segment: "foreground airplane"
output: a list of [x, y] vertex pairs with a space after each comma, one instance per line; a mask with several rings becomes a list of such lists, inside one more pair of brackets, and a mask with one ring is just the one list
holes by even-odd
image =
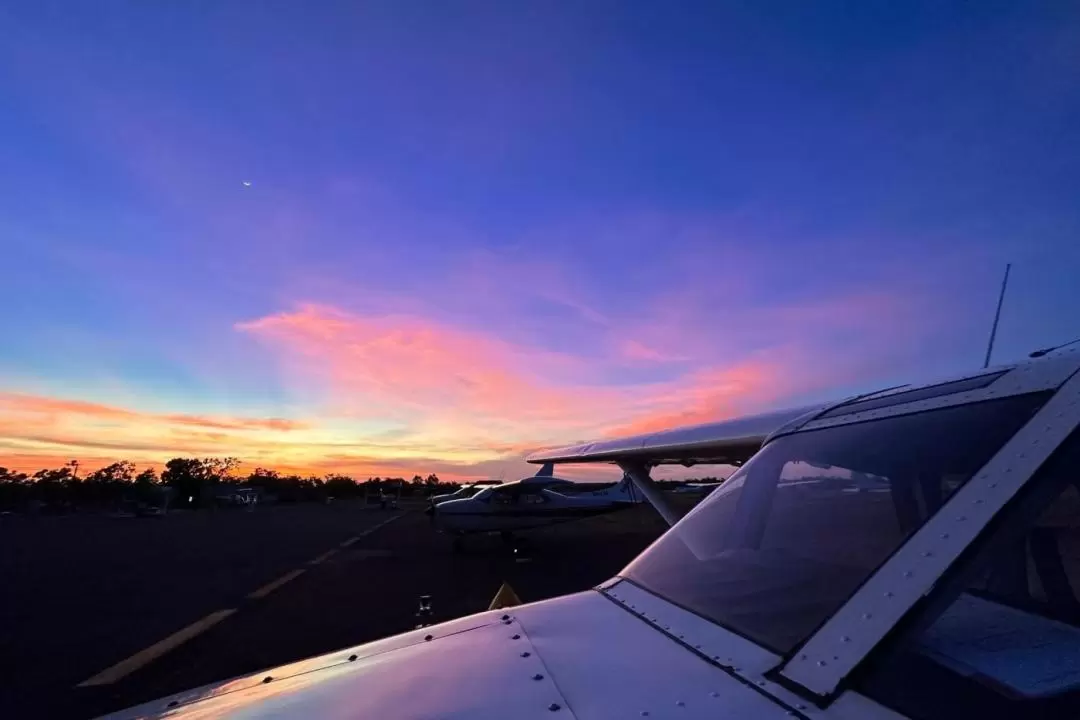
[[541, 452], [532, 462], [617, 463], [666, 518], [676, 519], [648, 475], [656, 464], [742, 464], [738, 471], [614, 578], [591, 590], [506, 610], [490, 611], [176, 695], [115, 717], [444, 718], [671, 718], [872, 720], [904, 717], [934, 720], [1080, 717], [1080, 474], [1080, 354], [1064, 352], [1020, 365], [990, 369], [932, 385], [891, 389], [831, 404]]

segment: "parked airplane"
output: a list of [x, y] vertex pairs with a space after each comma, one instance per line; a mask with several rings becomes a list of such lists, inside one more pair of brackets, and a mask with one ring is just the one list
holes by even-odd
[[718, 482], [696, 482], [686, 483], [673, 488], [670, 492], [677, 494], [706, 494], [710, 492], [721, 485], [722, 481]]
[[610, 486], [596, 488], [595, 484], [574, 482], [548, 475], [539, 475], [485, 489], [468, 498], [448, 501], [429, 508], [435, 526], [442, 531], [461, 536], [470, 534], [499, 532], [507, 539], [513, 532], [547, 526], [621, 510], [645, 501], [639, 493], [635, 493], [629, 476]]
[[501, 480], [483, 480], [472, 483], [465, 484], [453, 492], [436, 495], [432, 496], [429, 500], [429, 505], [434, 506], [448, 501], [471, 497], [481, 490], [486, 487], [495, 486], [502, 484]]
[[115, 717], [526, 718], [734, 718], [826, 720], [1080, 718], [1080, 495], [1076, 471], [1080, 455], [1080, 353], [1066, 352], [933, 384], [871, 393], [836, 403], [536, 453], [530, 462], [616, 462], [663, 514], [671, 513], [649, 475], [657, 464], [743, 463], [737, 472], [610, 581], [584, 592], [505, 610], [489, 611], [155, 701]]

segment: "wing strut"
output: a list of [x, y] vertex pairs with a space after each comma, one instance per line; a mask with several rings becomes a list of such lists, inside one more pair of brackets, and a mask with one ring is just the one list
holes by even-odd
[[679, 514], [671, 507], [667, 500], [651, 478], [647, 464], [625, 461], [618, 463], [620, 467], [629, 477], [633, 485], [656, 510], [670, 527], [680, 519]]

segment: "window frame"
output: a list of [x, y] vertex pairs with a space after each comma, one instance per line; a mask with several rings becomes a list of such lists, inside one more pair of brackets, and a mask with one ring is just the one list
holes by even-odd
[[[891, 634], [870, 652], [849, 679], [857, 691], [876, 702], [886, 704], [860, 689], [870, 675], [883, 671], [879, 666], [888, 662], [890, 657], [931, 627], [983, 571], [987, 563], [1026, 537], [1044, 512], [1070, 485], [1076, 486], [1076, 480], [1069, 477], [1063, 468], [1075, 468], [1080, 459], [1080, 424], [1078, 424], [1006, 504], [984, 528], [979, 537], [966, 548], [956, 564], [906, 618], [899, 623]], [[1080, 694], [1079, 688], [1072, 693]]]
[[[835, 698], [847, 680], [883, 641], [905, 623], [913, 608], [941, 582], [948, 582], [956, 573], [956, 561], [978, 542], [984, 530], [998, 518], [1009, 501], [1034, 475], [1041, 465], [1080, 425], [1080, 378], [1075, 360], [1056, 391], [1029, 420], [1009, 439], [971, 480], [953, 494], [941, 509], [902, 545], [807, 641], [788, 654], [773, 674], [774, 678], [825, 704]], [[942, 406], [964, 404], [949, 395], [928, 402]], [[1016, 384], [1029, 392], [1038, 389], [1030, 380]], [[993, 393], [998, 398], [1027, 392]], [[921, 410], [928, 400], [910, 404]], [[902, 405], [887, 414], [901, 414]]]

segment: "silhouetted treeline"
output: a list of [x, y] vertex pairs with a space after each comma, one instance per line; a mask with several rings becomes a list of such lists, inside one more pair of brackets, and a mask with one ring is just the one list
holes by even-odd
[[150, 468], [138, 472], [134, 463], [123, 461], [111, 464], [79, 478], [77, 461], [55, 469], [42, 469], [30, 475], [0, 467], [0, 511], [20, 510], [62, 512], [78, 509], [106, 509], [132, 506], [204, 507], [231, 503], [231, 498], [256, 496], [260, 503], [324, 502], [329, 500], [376, 496], [379, 492], [406, 497], [453, 491], [460, 486], [456, 483], [444, 483], [434, 474], [414, 476], [410, 479], [373, 477], [362, 482], [343, 474], [301, 477], [259, 467], [245, 477], [237, 471], [241, 463], [236, 458], [175, 458], [166, 463], [160, 475]]

